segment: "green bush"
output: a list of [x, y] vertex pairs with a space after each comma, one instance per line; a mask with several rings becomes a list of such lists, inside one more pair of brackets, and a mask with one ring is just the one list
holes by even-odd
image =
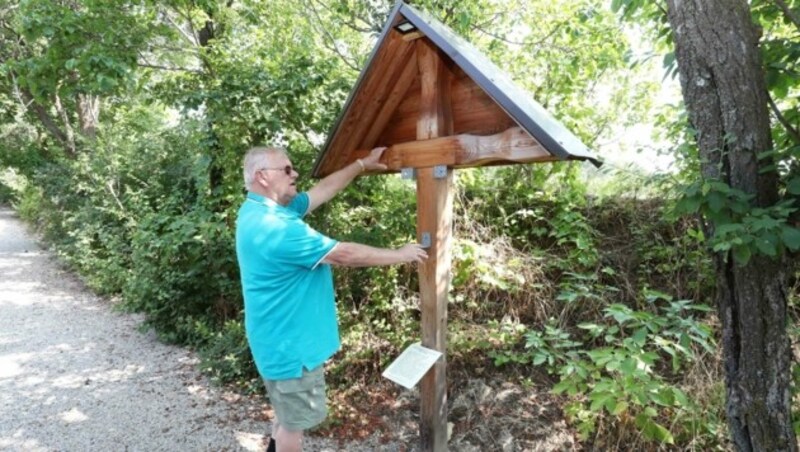
[[699, 407], [671, 380], [700, 359], [715, 353], [715, 345], [711, 330], [692, 312], [705, 313], [711, 310], [707, 306], [693, 304], [687, 300], [674, 301], [666, 295], [651, 292], [649, 302], [658, 305], [658, 313], [634, 310], [624, 305], [612, 304], [603, 309], [606, 323], [584, 323], [577, 326], [584, 332], [580, 339], [573, 339], [572, 335], [551, 324], [542, 332], [533, 329], [526, 334], [526, 354], [517, 354], [515, 360], [545, 366], [548, 371], [559, 375], [561, 381], [552, 388], [556, 394], [566, 393], [571, 399], [565, 411], [576, 424], [583, 438], [588, 440], [598, 429], [598, 424], [608, 417], [623, 425], [629, 423], [646, 439], [660, 443], [675, 444], [675, 434], [692, 437], [697, 435], [697, 418], [690, 424], [677, 424], [676, 420], [687, 418], [689, 414], [700, 412]]
[[242, 320], [238, 319], [232, 319], [224, 323], [221, 328], [210, 336], [207, 343], [200, 352], [201, 360], [201, 369], [210, 376], [215, 383], [222, 384], [232, 384], [247, 392], [261, 392], [264, 388], [259, 375], [256, 370], [247, 341]]
[[146, 324], [152, 326], [162, 338], [171, 342], [198, 345], [208, 340], [197, 327], [197, 322], [210, 325], [214, 329], [229, 319], [238, 318], [242, 306], [237, 265], [233, 245], [233, 232], [227, 225], [224, 213], [215, 213], [198, 207], [186, 212], [154, 212], [142, 218], [132, 236], [131, 245], [131, 269], [122, 291], [126, 307], [146, 313]]

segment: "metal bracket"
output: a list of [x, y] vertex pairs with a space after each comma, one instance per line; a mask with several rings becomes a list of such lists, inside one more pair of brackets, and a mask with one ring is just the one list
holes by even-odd
[[430, 233], [424, 231], [421, 235], [421, 241], [420, 246], [423, 248], [430, 248], [431, 244], [431, 238]]
[[439, 179], [443, 179], [447, 177], [447, 166], [445, 165], [436, 165], [433, 172], [434, 178]]
[[402, 168], [401, 171], [401, 175], [402, 179], [415, 179], [416, 177], [416, 172], [414, 168]]

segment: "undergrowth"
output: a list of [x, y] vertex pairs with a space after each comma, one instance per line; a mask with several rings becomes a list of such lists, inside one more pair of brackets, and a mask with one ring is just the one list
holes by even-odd
[[[553, 175], [497, 169], [467, 172], [458, 182], [449, 309], [448, 364], [455, 369], [483, 368], [502, 378], [519, 378], [519, 372], [506, 369], [537, 368], [550, 375], [551, 389], [563, 399], [564, 414], [585, 443], [606, 448], [623, 441], [644, 448], [659, 444], [682, 448], [714, 448], [724, 444], [725, 432], [714, 316], [707, 307], [712, 284], [710, 262], [703, 251], [704, 239], [693, 219], [667, 220], [670, 200], [609, 198], [598, 202], [583, 196], [567, 165]], [[121, 294], [124, 308], [146, 313], [146, 324], [165, 340], [198, 348], [204, 371], [220, 384], [232, 384], [247, 392], [263, 391], [242, 328], [242, 308], [233, 243], [233, 222], [238, 196], [215, 197], [203, 188], [208, 184], [208, 162], [157, 151], [143, 142], [101, 142], [108, 149], [92, 159], [43, 168], [16, 192], [15, 206], [23, 217], [38, 225], [44, 236], [96, 291]], [[403, 348], [418, 340], [420, 315], [415, 267], [409, 265], [386, 268], [358, 269], [337, 268], [335, 274], [343, 347], [328, 366], [328, 383], [338, 392], [355, 383], [366, 385], [379, 381], [381, 372]], [[413, 185], [397, 178], [364, 178], [309, 220], [334, 238], [393, 248], [414, 239], [415, 215], [401, 215], [414, 200]], [[166, 148], [174, 140], [196, 139], [162, 132], [157, 139]], [[547, 184], [562, 184], [562, 192], [546, 189]], [[528, 182], [546, 186], [541, 190], [530, 190]], [[69, 182], [69, 193], [59, 189]]]

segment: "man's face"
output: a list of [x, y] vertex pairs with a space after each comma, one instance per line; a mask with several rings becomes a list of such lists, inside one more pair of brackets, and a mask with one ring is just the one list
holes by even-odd
[[266, 188], [271, 198], [280, 204], [286, 205], [297, 195], [296, 182], [298, 174], [294, 169], [289, 159], [284, 155], [273, 155], [269, 160], [269, 166], [260, 170], [262, 176], [266, 182]]

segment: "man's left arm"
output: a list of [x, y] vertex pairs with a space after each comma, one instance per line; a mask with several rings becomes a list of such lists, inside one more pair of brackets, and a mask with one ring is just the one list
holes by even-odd
[[378, 162], [386, 148], [384, 147], [379, 147], [373, 149], [367, 157], [358, 160], [330, 175], [324, 178], [307, 192], [309, 197], [309, 205], [307, 213], [310, 213], [318, 207], [331, 199], [342, 190], [347, 187], [354, 178], [364, 171], [379, 170], [385, 170], [387, 166]]

